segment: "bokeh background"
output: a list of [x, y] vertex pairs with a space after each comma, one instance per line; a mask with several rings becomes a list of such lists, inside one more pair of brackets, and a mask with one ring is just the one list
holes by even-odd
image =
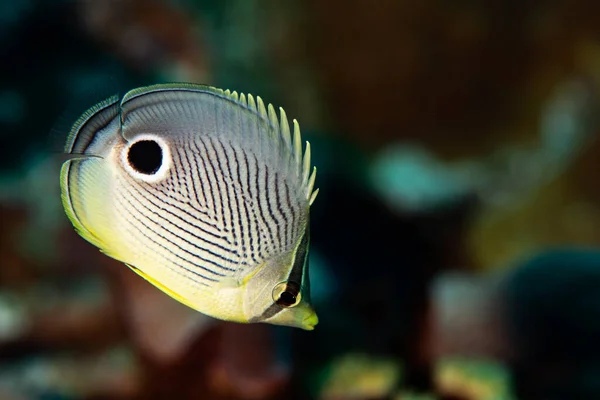
[[[0, 12], [0, 400], [269, 399], [386, 399], [543, 400], [600, 399], [600, 149], [598, 121], [600, 77], [600, 3], [594, 0], [454, 0], [2, 0]], [[320, 322], [314, 332], [264, 325], [241, 325], [213, 320], [176, 303], [117, 262], [106, 257], [74, 233], [60, 206], [57, 152], [77, 115], [101, 99], [146, 84], [177, 81], [202, 83], [259, 95], [300, 121], [305, 138], [311, 141], [320, 194], [312, 209], [311, 284]]]

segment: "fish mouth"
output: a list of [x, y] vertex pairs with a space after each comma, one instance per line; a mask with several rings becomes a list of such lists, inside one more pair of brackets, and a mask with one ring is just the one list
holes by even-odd
[[312, 331], [318, 323], [319, 321], [317, 314], [314, 311], [311, 313], [306, 317], [302, 320], [301, 328], [308, 331]]

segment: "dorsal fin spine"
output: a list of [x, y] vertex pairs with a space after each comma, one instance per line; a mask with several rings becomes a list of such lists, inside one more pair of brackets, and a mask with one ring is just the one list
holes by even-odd
[[316, 189], [312, 194], [312, 195], [309, 201], [309, 206], [311, 206], [315, 200], [319, 192], [319, 189]]
[[262, 99], [259, 95], [255, 98], [257, 99], [258, 108], [257, 110], [261, 117], [262, 117], [266, 120], [269, 120], [268, 114]]
[[297, 168], [301, 167], [302, 158], [302, 154], [301, 137], [300, 128], [299, 124], [296, 119], [293, 120], [294, 130], [293, 136], [294, 144], [294, 152], [295, 160]]
[[252, 111], [257, 112], [257, 108], [256, 103], [254, 97], [250, 94], [247, 95], [248, 99], [248, 106]]
[[313, 171], [308, 181], [307, 186], [307, 200], [312, 194], [312, 193], [316, 177], [316, 167], [313, 167]]
[[310, 171], [310, 167], [311, 149], [310, 144], [307, 140], [306, 142], [306, 146], [303, 161], [302, 182], [304, 186], [306, 186], [308, 182]]
[[281, 107], [279, 107], [280, 115], [279, 121], [279, 125], [280, 133], [286, 144], [289, 143], [290, 131], [289, 124], [285, 110]]
[[[268, 116], [270, 124], [273, 129], [270, 131], [274, 135], [275, 139], [280, 140], [281, 140], [282, 136], [280, 130], [280, 124], [272, 104], [268, 104], [267, 108], [268, 110]], [[288, 144], [285, 140], [285, 138], [283, 138], [286, 146], [288, 146]]]

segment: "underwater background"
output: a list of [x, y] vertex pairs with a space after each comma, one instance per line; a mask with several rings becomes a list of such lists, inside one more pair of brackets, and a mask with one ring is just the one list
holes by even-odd
[[[0, 11], [0, 400], [269, 399], [377, 400], [382, 399], [545, 400], [600, 399], [600, 4], [596, 1], [459, 0], [1, 0]], [[299, 120], [305, 139], [310, 140], [320, 194], [311, 211], [311, 297], [321, 320], [313, 332], [264, 324], [244, 325], [214, 320], [179, 304], [77, 236], [62, 210], [59, 184], [60, 150], [68, 131], [80, 114], [98, 101], [139, 86], [163, 82], [194, 82], [259, 95]]]

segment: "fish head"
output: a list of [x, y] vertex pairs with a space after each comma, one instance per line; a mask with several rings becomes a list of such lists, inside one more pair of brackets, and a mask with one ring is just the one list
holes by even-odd
[[308, 231], [305, 231], [297, 247], [292, 251], [279, 257], [275, 257], [254, 270], [251, 276], [247, 277], [243, 286], [245, 293], [244, 297], [245, 311], [249, 317], [247, 322], [259, 322], [296, 327], [306, 330], [313, 330], [318, 321], [318, 317], [310, 301], [310, 287], [308, 261]]

